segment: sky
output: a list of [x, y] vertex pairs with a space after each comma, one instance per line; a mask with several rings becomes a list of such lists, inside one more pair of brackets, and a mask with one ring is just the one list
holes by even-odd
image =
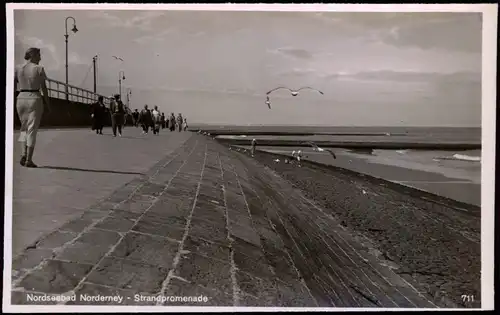
[[[130, 108], [157, 105], [161, 111], [183, 113], [191, 123], [236, 124], [277, 124], [367, 126], [460, 126], [479, 127], [481, 123], [481, 13], [459, 13], [289, 12], [215, 11], [15, 10], [14, 15], [16, 64], [22, 63], [25, 50], [29, 47], [41, 47], [43, 64], [49, 78], [65, 81], [65, 17], [74, 16], [79, 31], [75, 34], [70, 31], [74, 23], [68, 19], [69, 45], [69, 83], [92, 90], [93, 86], [92, 57], [98, 55], [98, 77], [97, 92], [108, 96], [118, 91], [118, 72], [125, 71], [122, 94], [126, 101], [126, 88], [131, 89]], [[283, 90], [271, 94], [271, 111], [265, 104], [265, 92], [279, 86], [294, 88], [309, 86], [322, 90], [325, 95], [305, 90], [295, 97]], [[121, 57], [123, 61], [116, 60], [112, 56]]]

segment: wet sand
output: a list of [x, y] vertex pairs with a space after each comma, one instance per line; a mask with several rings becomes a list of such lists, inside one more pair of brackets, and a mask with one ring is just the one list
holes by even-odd
[[[447, 163], [434, 162], [429, 158], [433, 164], [428, 166], [427, 161], [412, 161], [412, 157], [384, 155], [387, 156], [375, 156], [367, 154], [348, 152], [348, 150], [335, 150], [338, 159], [334, 159], [327, 153], [312, 152], [310, 148], [300, 148], [304, 154], [303, 159], [323, 164], [335, 166], [379, 178], [402, 185], [410, 187], [464, 203], [477, 206], [481, 206], [481, 164], [476, 162], [452, 161], [444, 161]], [[261, 147], [259, 150], [291, 156], [291, 149], [276, 147]], [[431, 155], [439, 156], [440, 152], [427, 152]]]

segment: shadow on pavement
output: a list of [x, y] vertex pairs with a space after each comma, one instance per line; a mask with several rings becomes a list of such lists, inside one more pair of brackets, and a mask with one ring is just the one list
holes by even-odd
[[144, 175], [143, 173], [135, 172], [126, 172], [107, 170], [101, 170], [85, 169], [68, 167], [50, 166], [41, 166], [38, 168], [43, 169], [66, 170], [73, 171], [89, 172], [98, 173], [122, 174], [125, 175]]

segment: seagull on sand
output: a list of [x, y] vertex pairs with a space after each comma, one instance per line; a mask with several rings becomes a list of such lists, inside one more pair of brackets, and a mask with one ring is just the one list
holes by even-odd
[[323, 152], [327, 151], [334, 159], [336, 159], [336, 155], [335, 154], [332, 150], [326, 149], [324, 149], [316, 145], [315, 143], [311, 142], [307, 142], [305, 143], [311, 146], [312, 146], [314, 151]]
[[289, 88], [285, 87], [278, 87], [276, 88], [271, 90], [266, 93], [266, 95], [268, 95], [273, 92], [280, 89], [285, 89], [290, 91], [292, 96], [297, 96], [301, 90], [308, 89], [315, 91], [316, 91], [322, 95], [324, 95], [324, 93], [322, 91], [315, 89], [311, 87], [302, 87], [297, 90], [293, 90]]
[[116, 56], [112, 56], [114, 59], [124, 61], [122, 58]]

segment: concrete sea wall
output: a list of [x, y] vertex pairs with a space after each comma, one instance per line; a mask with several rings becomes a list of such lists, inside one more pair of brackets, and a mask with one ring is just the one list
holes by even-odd
[[[54, 98], [50, 98], [51, 106], [51, 110], [43, 113], [41, 124], [40, 128], [61, 127], [91, 127], [90, 104], [81, 103], [79, 102], [67, 101], [63, 99]], [[14, 129], [20, 129], [20, 122], [15, 105], [16, 101], [14, 99]], [[107, 115], [106, 125], [111, 127], [111, 118]], [[131, 117], [128, 117], [127, 124], [131, 124]]]

